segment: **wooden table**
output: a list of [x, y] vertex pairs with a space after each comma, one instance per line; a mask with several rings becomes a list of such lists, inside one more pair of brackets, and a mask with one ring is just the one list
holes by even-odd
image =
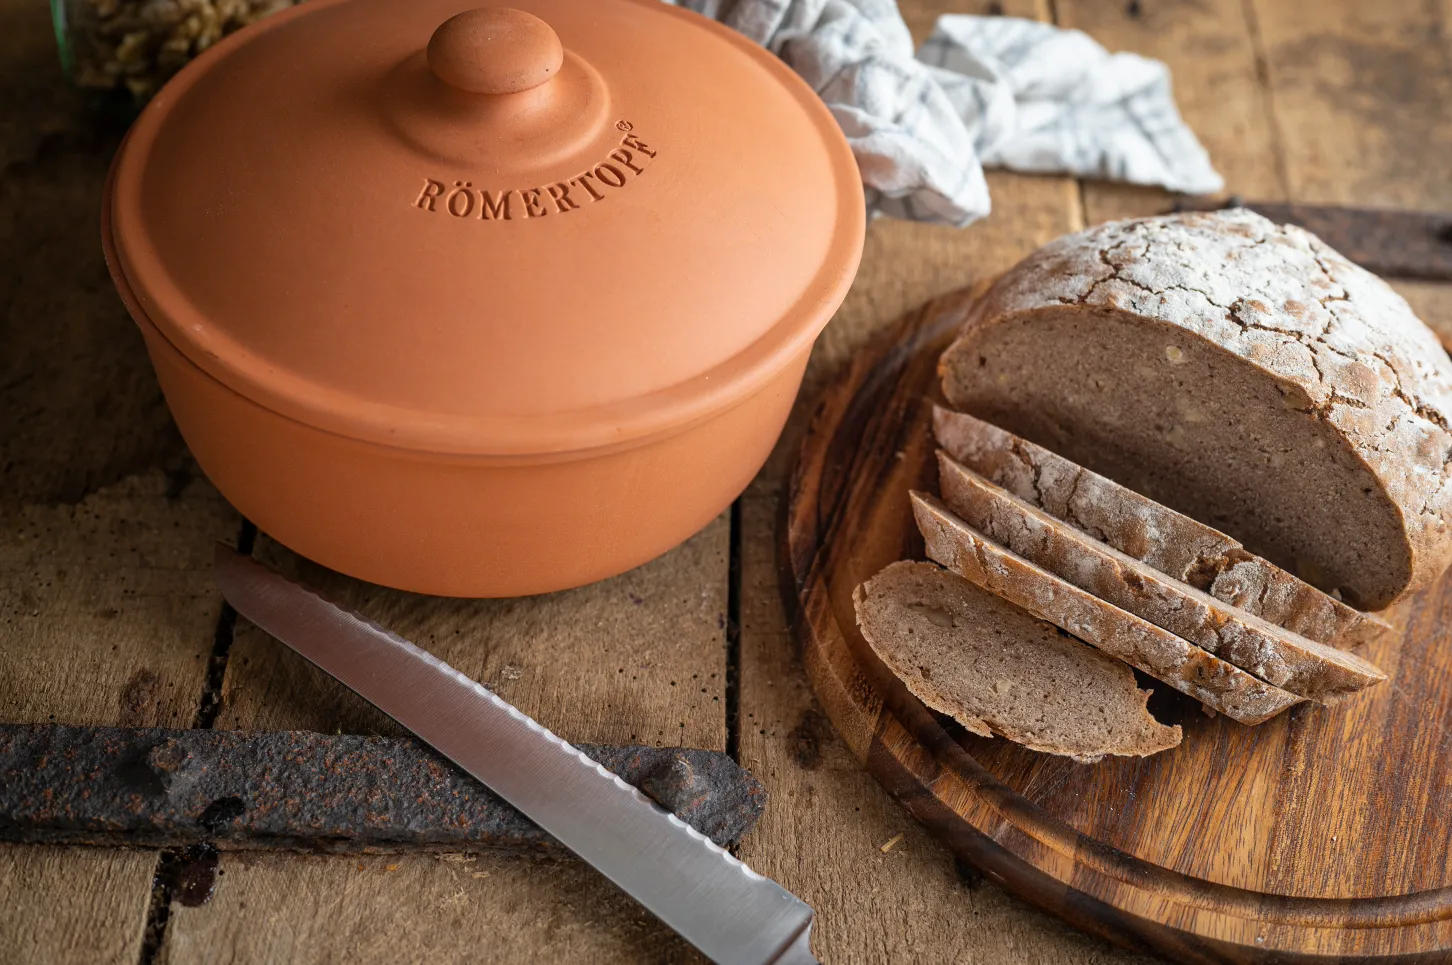
[[[694, 745], [731, 751], [770, 788], [771, 804], [740, 856], [812, 903], [819, 915], [815, 947], [826, 962], [1100, 963], [1134, 958], [1079, 934], [994, 888], [930, 840], [857, 765], [817, 708], [795, 653], [779, 597], [775, 542], [779, 491], [813, 395], [835, 367], [873, 332], [925, 298], [1001, 270], [1054, 236], [1109, 218], [1167, 209], [1160, 191], [993, 173], [994, 215], [966, 231], [883, 220], [871, 226], [861, 272], [849, 298], [818, 344], [797, 414], [769, 464], [734, 507], [669, 555], [614, 580], [545, 598], [484, 602], [420, 598], [334, 578], [328, 581], [360, 608], [478, 678], [570, 740]], [[40, 0], [0, 0], [0, 309], [5, 332], [0, 342], [0, 721], [396, 733], [397, 728], [244, 623], [227, 624], [208, 570], [212, 542], [238, 539], [245, 524], [196, 470], [169, 419], [137, 335], [112, 291], [100, 255], [96, 228], [100, 186], [116, 136], [95, 133], [59, 76], [48, 14]], [[0, 845], [0, 959], [60, 963], [325, 962], [683, 962], [699, 956], [579, 863], [481, 855], [330, 856], [274, 853], [224, 853], [214, 898], [196, 907], [154, 898], [158, 851]], [[909, 0], [904, 11], [920, 39], [943, 8], [1037, 17], [1084, 29], [1112, 49], [1133, 50], [1171, 62], [1181, 107], [1235, 192], [1249, 198], [1452, 210], [1452, 0], [1019, 0], [949, 4]], [[1433, 327], [1452, 333], [1452, 285], [1397, 284]], [[262, 535], [257, 553], [287, 566], [300, 565]]]

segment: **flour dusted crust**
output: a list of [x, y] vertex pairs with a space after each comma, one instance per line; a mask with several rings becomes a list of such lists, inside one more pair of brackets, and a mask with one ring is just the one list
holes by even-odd
[[1345, 649], [1372, 644], [1393, 631], [1385, 620], [1352, 608], [1251, 553], [1228, 536], [1015, 435], [971, 415], [935, 406], [933, 422], [937, 442], [957, 461], [1029, 503], [1105, 543], [1223, 601], [1308, 638]]
[[[1015, 267], [967, 311], [959, 340], [943, 355], [941, 367], [947, 399], [1041, 442], [1055, 434], [1068, 441], [1102, 432], [1095, 445], [1111, 444], [1110, 426], [1088, 410], [1103, 398], [1127, 397], [1142, 373], [1153, 372], [1153, 390], [1164, 395], [1163, 445], [1191, 446], [1208, 431], [1193, 418], [1204, 397], [1168, 397], [1175, 375], [1164, 366], [1215, 360], [1212, 353], [1199, 354], [1195, 340], [1152, 339], [1157, 326], [1173, 327], [1249, 362], [1222, 391], [1254, 396], [1253, 370], [1273, 383], [1287, 409], [1305, 413], [1328, 430], [1311, 429], [1301, 448], [1342, 440], [1353, 460], [1328, 452], [1327, 465], [1345, 466], [1347, 492], [1360, 485], [1354, 459], [1363, 465], [1400, 520], [1402, 546], [1383, 546], [1390, 524], [1368, 530], [1367, 546], [1348, 549], [1345, 557], [1316, 547], [1330, 538], [1307, 534], [1303, 545], [1291, 546], [1305, 521], [1249, 520], [1242, 506], [1229, 514], [1253, 534], [1213, 521], [1257, 551], [1325, 588], [1343, 588], [1365, 608], [1378, 608], [1433, 580], [1452, 558], [1452, 433], [1452, 365], [1434, 336], [1386, 284], [1297, 227], [1278, 226], [1246, 209], [1114, 222], [1056, 240]], [[1046, 396], [1012, 395], [1028, 361], [1005, 358], [1029, 352], [1029, 334], [1014, 344], [1006, 325], [1068, 330], [1080, 316], [1087, 348], [1098, 331], [1117, 331], [1127, 347], [1135, 330], [1125, 320], [1141, 319], [1142, 349], [1115, 350], [1123, 367], [1102, 373], [1107, 395], [1090, 396], [1086, 378], [1056, 401], [1057, 411], [1036, 416], [1026, 409]], [[1133, 475], [1133, 459], [1154, 453], [1147, 434], [1128, 451], [1106, 457]], [[1331, 500], [1330, 512], [1344, 501], [1349, 519], [1325, 519], [1325, 526], [1344, 528], [1371, 514], [1352, 500]], [[1213, 507], [1234, 500], [1206, 483], [1204, 493], [1184, 496]], [[1297, 475], [1306, 476], [1313, 457], [1294, 446], [1287, 449]], [[1357, 555], [1377, 560], [1377, 573], [1355, 571]], [[1228, 436], [1237, 428], [1217, 415], [1216, 422]], [[1134, 411], [1144, 418], [1148, 403], [1137, 401]], [[1190, 453], [1182, 463], [1203, 468]], [[1056, 356], [1069, 346], [1048, 346]], [[1262, 534], [1268, 549], [1253, 543]]]
[[955, 516], [937, 498], [913, 492], [913, 508], [929, 557], [979, 586], [1068, 631], [1108, 655], [1119, 659], [1244, 724], [1258, 724], [1304, 699], [1263, 681], [1176, 635], [1094, 596], [1002, 547]]
[[1186, 639], [1225, 660], [1284, 690], [1321, 702], [1330, 702], [1386, 679], [1384, 674], [1367, 661], [1292, 633], [1216, 599], [1094, 539], [972, 472], [939, 452], [940, 480], [944, 503], [965, 522], [999, 544], [1079, 588]]
[[904, 561], [891, 564], [854, 590], [853, 599], [859, 629], [885, 665], [926, 705], [953, 718], [981, 737], [1002, 736], [1037, 751], [1068, 756], [1087, 763], [1106, 755], [1147, 756], [1179, 744], [1182, 729], [1157, 722], [1146, 709], [1149, 691], [1139, 690], [1130, 667], [1089, 647], [1016, 606], [931, 563]]

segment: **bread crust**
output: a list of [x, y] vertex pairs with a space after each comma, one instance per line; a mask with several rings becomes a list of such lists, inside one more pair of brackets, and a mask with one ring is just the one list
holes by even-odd
[[1374, 643], [1394, 632], [1391, 625], [1379, 617], [1356, 610], [1248, 551], [1232, 538], [1029, 441], [971, 415], [935, 406], [933, 423], [936, 440], [955, 460], [1071, 526], [1223, 601], [1308, 638], [1346, 650]]
[[1178, 635], [1275, 686], [1325, 704], [1385, 680], [1385, 674], [1360, 657], [1314, 642], [1226, 604], [1113, 548], [1013, 496], [939, 452], [940, 476], [943, 502], [969, 525], [1031, 562], [1102, 599]]
[[1452, 560], [1452, 365], [1435, 336], [1384, 281], [1354, 265], [1302, 228], [1277, 225], [1246, 209], [1184, 214], [1109, 223], [1053, 241], [1012, 269], [980, 299], [965, 307], [960, 335], [939, 363], [946, 397], [957, 406], [967, 400], [979, 342], [989, 330], [1007, 323], [1032, 324], [1036, 313], [1067, 310], [1126, 315], [1193, 334], [1244, 360], [1277, 385], [1288, 405], [1310, 413], [1340, 438], [1370, 473], [1399, 517], [1409, 563], [1402, 585], [1368, 594], [1362, 602], [1371, 608], [1387, 605], [1436, 579]]
[[1100, 599], [1024, 559], [970, 527], [933, 496], [913, 492], [913, 509], [930, 558], [961, 576], [1075, 635], [1108, 655], [1119, 659], [1197, 700], [1206, 707], [1246, 724], [1257, 724], [1301, 702], [1303, 698], [1261, 680], [1176, 635]]

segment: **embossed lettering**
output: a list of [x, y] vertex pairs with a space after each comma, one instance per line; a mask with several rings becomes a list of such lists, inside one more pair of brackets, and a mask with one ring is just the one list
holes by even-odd
[[644, 173], [643, 169], [636, 166], [633, 162], [633, 155], [631, 151], [623, 149], [618, 149], [610, 153], [609, 157], [617, 161], [638, 175]]
[[541, 201], [541, 188], [532, 188], [519, 191], [525, 207], [526, 217], [544, 217], [548, 212]]
[[495, 194], [484, 188], [476, 188], [473, 181], [462, 180], [448, 181], [425, 177], [423, 186], [412, 204], [423, 211], [445, 213], [455, 218], [484, 220], [512, 220], [511, 195], [518, 195], [524, 208], [523, 219], [533, 219], [548, 216], [551, 201], [557, 214], [581, 210], [580, 193], [587, 193], [593, 203], [605, 200], [605, 187], [623, 188], [632, 174], [637, 178], [645, 174], [646, 158], [654, 159], [658, 154], [636, 135], [630, 122], [620, 119], [614, 126], [623, 134], [619, 146], [610, 152], [603, 161], [568, 179], [537, 187], [502, 189]]
[[496, 201], [487, 190], [480, 190], [481, 199], [480, 220], [511, 220], [510, 205], [510, 196], [513, 192], [509, 190], [502, 191]]
[[632, 133], [625, 136], [622, 140], [622, 144], [638, 151], [647, 157], [654, 158], [657, 152], [650, 150], [646, 144], [640, 141], [637, 135]]
[[414, 204], [418, 208], [430, 211], [435, 211], [435, 200], [444, 193], [446, 185], [442, 182], [425, 177], [425, 184], [420, 194]]
[[569, 183], [583, 187], [591, 196], [594, 201], [603, 200], [603, 195], [596, 191], [588, 180], [594, 176], [589, 172], [585, 172], [575, 178], [571, 179]]
[[625, 183], [625, 174], [612, 164], [605, 163], [594, 167], [594, 176], [603, 183], [612, 187], [622, 187]]
[[554, 201], [559, 212], [566, 213], [571, 210], [579, 209], [579, 205], [574, 200], [569, 198], [569, 187], [563, 181], [554, 185], [548, 186], [546, 190]]
[[456, 181], [454, 190], [449, 195], [445, 204], [450, 214], [456, 217], [467, 217], [472, 211], [474, 203], [474, 197], [472, 189], [472, 182], [462, 182]]

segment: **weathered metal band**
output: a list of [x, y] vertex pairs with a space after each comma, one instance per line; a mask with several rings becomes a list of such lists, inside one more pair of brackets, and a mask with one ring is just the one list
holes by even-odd
[[[0, 840], [170, 846], [206, 840], [228, 849], [294, 848], [331, 851], [448, 850], [502, 850], [564, 854], [564, 847], [489, 790], [420, 743], [410, 739], [310, 733], [98, 728], [56, 725], [0, 725]], [[685, 748], [579, 744], [580, 749], [723, 846], [736, 841], [752, 827], [765, 806], [766, 791], [754, 777], [723, 753]]]

